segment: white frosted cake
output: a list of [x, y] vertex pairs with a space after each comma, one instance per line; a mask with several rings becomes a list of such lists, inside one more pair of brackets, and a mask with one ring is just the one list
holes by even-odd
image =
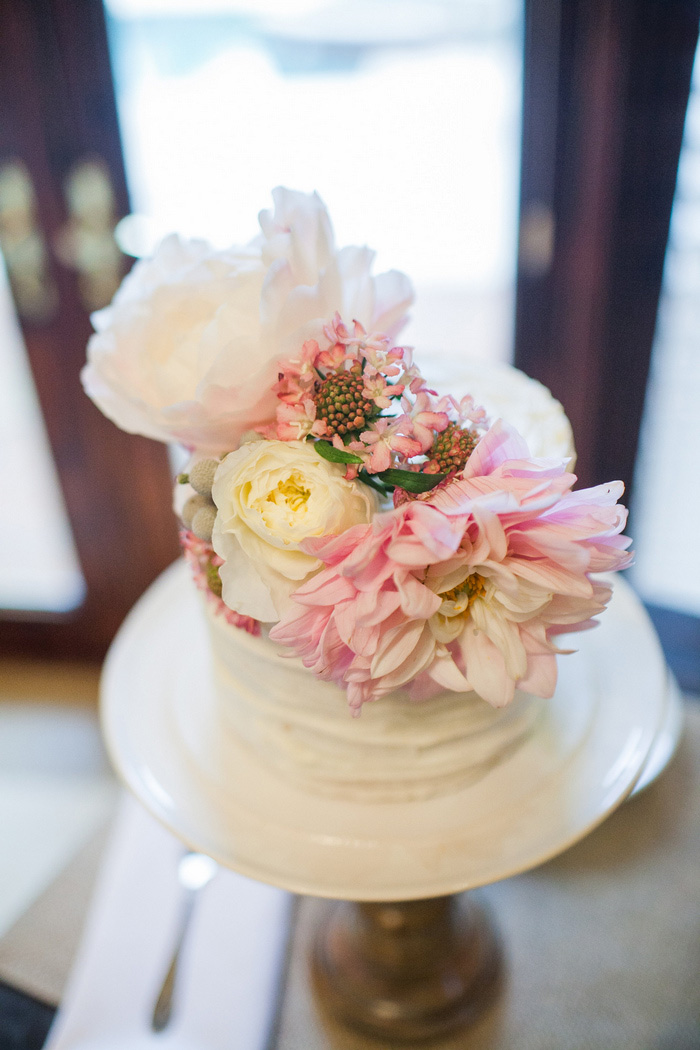
[[365, 705], [360, 718], [349, 718], [346, 692], [334, 683], [318, 680], [295, 658], [264, 636], [255, 637], [229, 623], [206, 601], [205, 612], [211, 641], [216, 699], [208, 714], [225, 734], [231, 732], [280, 773], [310, 791], [352, 800], [395, 801], [425, 798], [461, 789], [484, 775], [527, 738], [546, 702], [519, 691], [510, 706], [494, 709], [474, 693], [444, 692], [425, 701], [416, 701], [400, 690]]

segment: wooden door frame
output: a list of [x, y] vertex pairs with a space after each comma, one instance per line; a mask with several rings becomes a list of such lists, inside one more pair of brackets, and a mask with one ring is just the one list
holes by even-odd
[[[171, 512], [171, 485], [165, 447], [120, 431], [95, 408], [82, 391], [79, 379], [91, 326], [79, 294], [76, 275], [51, 253], [48, 266], [58, 291], [58, 314], [46, 323], [23, 321], [22, 332], [86, 586], [86, 600], [70, 614], [45, 614], [4, 610], [0, 615], [0, 652], [91, 660], [100, 659], [123, 618], [143, 590], [178, 554], [175, 520]], [[0, 161], [19, 161], [29, 173], [36, 193], [39, 221], [50, 250], [66, 220], [65, 179], [75, 163], [96, 157], [109, 169], [118, 217], [129, 212], [102, 0], [36, 0], [0, 4], [0, 39], [3, 51], [0, 63]]]
[[[588, 485], [620, 477], [631, 491], [659, 298], [668, 232], [700, 18], [699, 0], [526, 0], [523, 129], [521, 177], [521, 235], [516, 310], [515, 364], [547, 385], [564, 404], [576, 434], [580, 482]], [[525, 220], [531, 214], [549, 215], [553, 235], [550, 259], [532, 258], [531, 232]]]
[[[576, 469], [581, 484], [590, 485], [617, 478], [624, 480], [630, 502], [682, 138], [700, 22], [700, 0], [526, 0], [520, 244], [516, 310], [515, 364], [547, 385], [562, 402], [573, 424], [578, 456]], [[686, 688], [700, 691], [700, 619], [654, 606], [650, 609], [668, 658]]]

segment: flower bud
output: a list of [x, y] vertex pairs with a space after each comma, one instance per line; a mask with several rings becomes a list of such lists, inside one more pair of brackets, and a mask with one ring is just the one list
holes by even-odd
[[212, 486], [216, 470], [219, 465], [219, 461], [213, 458], [208, 458], [199, 461], [192, 466], [189, 472], [189, 482], [196, 492], [210, 499]]
[[193, 518], [191, 529], [197, 537], [205, 542], [210, 543], [212, 536], [212, 532], [217, 511], [215, 505], [207, 503], [206, 505], [197, 510]]
[[210, 505], [209, 501], [199, 493], [190, 497], [183, 506], [181, 513], [181, 518], [183, 523], [187, 529], [192, 529], [193, 521], [194, 517], [199, 510]]

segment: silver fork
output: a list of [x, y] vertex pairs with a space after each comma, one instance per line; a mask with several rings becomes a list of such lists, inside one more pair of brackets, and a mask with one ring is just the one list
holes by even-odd
[[166, 1028], [171, 1018], [177, 974], [181, 952], [189, 926], [198, 892], [208, 884], [217, 872], [218, 867], [215, 861], [204, 854], [188, 850], [182, 857], [178, 865], [178, 879], [185, 891], [172, 958], [154, 1008], [151, 1024], [153, 1030], [159, 1032]]

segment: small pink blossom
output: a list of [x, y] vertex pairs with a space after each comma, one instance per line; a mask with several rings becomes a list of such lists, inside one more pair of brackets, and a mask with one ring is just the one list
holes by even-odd
[[317, 362], [317, 367], [329, 372], [342, 370], [346, 365], [354, 363], [356, 359], [343, 343], [335, 342], [320, 353]]
[[[373, 333], [368, 335], [363, 325], [358, 321], [354, 320], [352, 334], [337, 312], [331, 323], [324, 328], [324, 332], [331, 342], [336, 342], [354, 350], [363, 352], [363, 356], [367, 356], [365, 352], [386, 352], [391, 344], [390, 337], [384, 333]], [[359, 356], [355, 352], [354, 357]]]
[[285, 441], [301, 440], [311, 434], [321, 437], [326, 433], [326, 424], [316, 418], [316, 406], [312, 400], [307, 399], [302, 402], [295, 404], [282, 403], [278, 406], [277, 413], [276, 438]]
[[352, 334], [337, 312], [332, 322], [324, 327], [324, 333], [334, 346], [343, 346], [348, 356], [354, 361], [361, 357], [374, 368], [389, 377], [396, 377], [401, 370], [400, 366], [407, 348], [391, 345], [391, 339], [386, 333], [378, 332], [368, 334], [361, 323], [354, 320]]
[[430, 393], [423, 388], [417, 395], [413, 405], [405, 398], [402, 403], [406, 413], [411, 419], [413, 435], [420, 445], [420, 453], [425, 454], [433, 444], [436, 432], [440, 433], [446, 429], [450, 421], [446, 411], [435, 411]]
[[428, 393], [434, 395], [435, 391], [428, 389], [426, 382], [419, 370], [418, 366], [413, 363], [413, 350], [409, 347], [403, 348], [402, 365], [403, 366], [399, 381], [405, 389], [416, 395], [423, 391]]
[[[351, 335], [347, 325], [342, 319], [337, 311], [332, 320], [324, 326], [324, 333], [331, 344], [334, 343], [345, 346], [351, 344], [354, 340], [354, 335]], [[356, 321], [353, 328], [356, 328], [358, 323]]]
[[483, 427], [487, 422], [487, 415], [484, 408], [477, 405], [471, 395], [466, 395], [458, 401], [451, 394], [440, 399], [436, 409], [447, 413], [451, 421], [463, 426], [470, 423], [478, 427]]
[[380, 409], [388, 409], [391, 405], [391, 396], [395, 397], [403, 392], [403, 387], [389, 384], [384, 376], [377, 369], [370, 365], [365, 365], [363, 376], [364, 383], [363, 392], [364, 397], [371, 401]]
[[279, 399], [284, 402], [294, 404], [304, 398], [313, 387], [317, 376], [316, 370], [321, 353], [318, 343], [313, 339], [303, 344], [299, 357], [281, 363], [278, 381], [273, 389]]
[[421, 443], [411, 436], [411, 422], [404, 414], [392, 420], [381, 417], [374, 422], [371, 429], [362, 433], [359, 442], [350, 442], [349, 449], [364, 457], [369, 452], [366, 464], [369, 473], [379, 473], [390, 468], [393, 462], [392, 453], [396, 454], [402, 462], [421, 454]]
[[[371, 345], [368, 345], [363, 348], [363, 355], [370, 366], [382, 371], [386, 376], [394, 378], [400, 374], [402, 370], [400, 366], [403, 356], [405, 352], [405, 348], [396, 346], [386, 349], [377, 349]], [[395, 384], [398, 386], [402, 384]]]

